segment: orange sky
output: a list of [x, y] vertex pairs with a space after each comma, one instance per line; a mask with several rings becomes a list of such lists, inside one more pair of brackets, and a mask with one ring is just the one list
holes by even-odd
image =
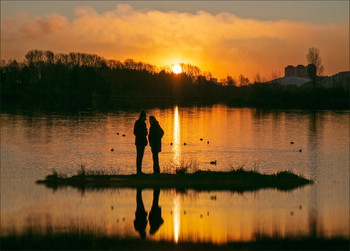
[[325, 68], [324, 75], [331, 75], [341, 71], [349, 70], [349, 31], [348, 23], [334, 23], [320, 24], [283, 20], [265, 21], [254, 19], [241, 18], [233, 14], [222, 12], [215, 15], [205, 11], [198, 11], [194, 13], [174, 11], [144, 10], [137, 10], [126, 4], [118, 4], [114, 10], [98, 12], [91, 7], [75, 7], [75, 18], [70, 19], [63, 15], [54, 12], [40, 16], [34, 16], [25, 11], [13, 16], [2, 19], [1, 42], [1, 59], [7, 59], [12, 58], [23, 59], [26, 52], [32, 49], [51, 50], [56, 53], [80, 52], [97, 54], [108, 59], [124, 60], [130, 58], [160, 66], [170, 65], [178, 63], [189, 63], [197, 66], [203, 71], [209, 71], [219, 79], [230, 75], [236, 77], [240, 74], [246, 75], [252, 82], [257, 72], [268, 81], [272, 77], [272, 73], [284, 74], [284, 67], [288, 65], [307, 64], [305, 56], [309, 47], [318, 47], [321, 52], [321, 57]]

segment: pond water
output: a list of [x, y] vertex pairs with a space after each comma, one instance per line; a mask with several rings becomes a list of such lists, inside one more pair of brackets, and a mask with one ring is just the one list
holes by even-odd
[[[146, 109], [147, 116], [154, 115], [165, 132], [160, 155], [161, 172], [174, 172], [177, 166], [190, 165], [190, 171], [201, 170], [227, 170], [242, 167], [247, 170], [256, 170], [262, 173], [274, 173], [278, 171], [289, 170], [314, 180], [315, 184], [302, 187], [287, 192], [271, 189], [240, 193], [230, 191], [160, 190], [158, 203], [162, 220], [152, 231], [148, 221], [143, 234], [149, 239], [179, 242], [188, 241], [222, 243], [234, 241], [250, 241], [259, 236], [322, 236], [326, 237], [349, 236], [349, 111], [264, 111], [246, 108], [230, 108], [224, 105], [216, 105], [208, 107], [173, 107], [165, 109]], [[140, 236], [135, 218], [137, 204], [143, 203], [145, 210], [150, 213], [153, 201], [157, 201], [157, 192], [150, 189], [112, 189], [80, 191], [74, 188], [51, 189], [34, 183], [55, 170], [70, 175], [75, 174], [83, 164], [88, 170], [101, 170], [122, 174], [136, 173], [136, 149], [134, 144], [133, 125], [139, 114], [140, 110], [123, 110], [107, 113], [100, 113], [91, 111], [65, 114], [60, 113], [22, 112], [1, 113], [1, 234], [6, 235], [10, 232], [20, 232], [35, 228], [44, 231], [68, 232], [73, 228], [124, 238]], [[152, 173], [152, 155], [147, 145], [143, 162], [143, 172]], [[217, 165], [209, 164], [216, 159]]]

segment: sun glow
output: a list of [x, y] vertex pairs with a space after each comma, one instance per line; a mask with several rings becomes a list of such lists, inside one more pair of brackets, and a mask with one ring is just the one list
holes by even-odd
[[182, 69], [180, 65], [179, 64], [175, 64], [177, 65], [174, 65], [172, 69], [175, 74], [178, 74], [182, 72]]

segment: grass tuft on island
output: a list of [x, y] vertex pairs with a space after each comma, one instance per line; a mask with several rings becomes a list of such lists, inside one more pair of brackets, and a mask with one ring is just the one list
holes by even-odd
[[43, 180], [38, 180], [36, 184], [44, 184], [50, 188], [56, 189], [69, 186], [77, 188], [81, 190], [90, 189], [119, 188], [125, 187], [130, 188], [148, 188], [174, 189], [214, 190], [228, 190], [240, 192], [257, 190], [265, 188], [272, 188], [285, 191], [294, 189], [311, 183], [312, 185], [313, 181], [295, 174], [290, 171], [282, 171], [275, 174], [262, 174], [256, 171], [251, 170], [247, 171], [242, 168], [234, 169], [230, 171], [209, 171], [198, 170], [192, 173], [187, 173], [186, 170], [177, 170], [175, 174], [166, 173], [156, 174], [133, 174], [129, 175], [109, 174], [101, 172], [86, 172], [83, 167], [77, 174], [70, 177], [56, 172], [55, 171]]

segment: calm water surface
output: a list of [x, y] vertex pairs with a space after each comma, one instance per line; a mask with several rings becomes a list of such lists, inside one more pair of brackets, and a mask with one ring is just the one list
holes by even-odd
[[[177, 165], [190, 164], [193, 170], [227, 170], [243, 166], [248, 170], [252, 169], [264, 173], [273, 173], [283, 170], [291, 170], [314, 180], [315, 184], [286, 192], [270, 189], [241, 193], [226, 191], [213, 191], [209, 192], [165, 190], [160, 191], [159, 204], [164, 222], [154, 234], [150, 234], [150, 224], [146, 229], [146, 238], [178, 242], [185, 241], [207, 241], [215, 243], [224, 243], [229, 241], [254, 240], [258, 235], [277, 236], [349, 236], [349, 111], [334, 112], [330, 111], [261, 111], [254, 109], [228, 108], [222, 104], [210, 107], [195, 107], [146, 110], [148, 116], [155, 115], [165, 132], [163, 140], [163, 150], [160, 156], [161, 170], [173, 173]], [[105, 170], [121, 174], [135, 173], [136, 151], [134, 143], [133, 126], [139, 115], [139, 111], [129, 110], [110, 113], [97, 113], [91, 112], [72, 114], [40, 113], [1, 113], [1, 234], [5, 235], [10, 231], [25, 231], [29, 226], [44, 230], [50, 227], [53, 231], [62, 232], [77, 228], [120, 237], [140, 236], [134, 227], [137, 193], [135, 189], [115, 189], [80, 191], [73, 188], [65, 188], [54, 191], [42, 185], [36, 185], [35, 181], [43, 178], [54, 170], [68, 174], [75, 174], [82, 164], [92, 170]], [[151, 210], [153, 198], [153, 189], [142, 190], [142, 201], [147, 212]], [[142, 171], [152, 173], [151, 149], [147, 146]], [[209, 164], [216, 159], [217, 165]]]

